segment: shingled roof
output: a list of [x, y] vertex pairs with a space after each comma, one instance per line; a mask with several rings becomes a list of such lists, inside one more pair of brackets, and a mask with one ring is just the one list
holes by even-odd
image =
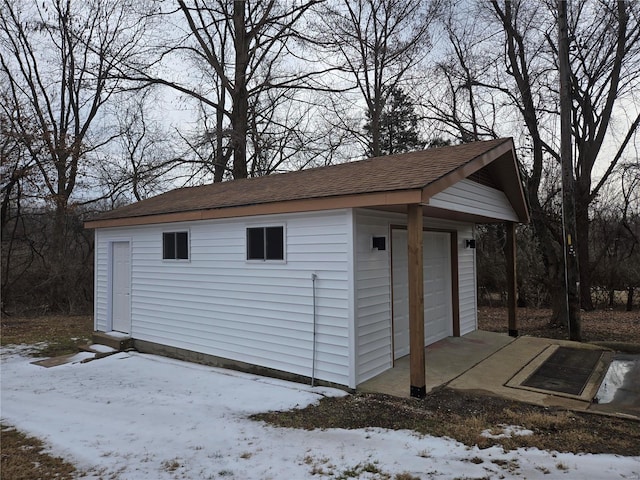
[[521, 221], [528, 222], [528, 214], [520, 183], [512, 140], [507, 138], [393, 155], [299, 171], [178, 189], [107, 212], [86, 223], [87, 228], [231, 217], [256, 214], [319, 210], [334, 208], [404, 205], [408, 203], [428, 203], [429, 198], [454, 183], [486, 167], [497, 186], [506, 193]]

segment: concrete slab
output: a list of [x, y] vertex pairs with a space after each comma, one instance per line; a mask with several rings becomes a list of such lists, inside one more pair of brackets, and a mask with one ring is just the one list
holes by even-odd
[[[610, 405], [597, 405], [592, 403], [611, 361], [612, 353], [600, 346], [560, 340], [531, 337], [510, 338], [505, 334], [477, 331], [462, 337], [445, 339], [426, 348], [426, 381], [427, 391], [443, 386], [463, 391], [474, 391], [543, 406], [563, 408], [580, 411], [588, 410], [640, 418], [636, 385], [640, 385], [640, 369], [631, 371], [625, 384], [626, 388], [619, 401]], [[560, 346], [598, 350], [603, 352], [600, 361], [589, 378], [581, 395], [564, 394], [527, 387], [521, 384]], [[409, 357], [403, 357], [395, 362], [394, 367], [358, 386], [357, 391], [382, 393], [402, 397], [409, 397]], [[635, 394], [635, 400], [629, 400], [629, 391]]]
[[575, 410], [587, 410], [591, 404], [591, 399], [595, 395], [608, 364], [605, 360], [597, 367], [588, 382], [582, 396], [573, 396], [524, 387], [520, 384], [540, 365], [552, 354], [554, 346], [566, 346], [575, 348], [602, 349], [601, 347], [573, 342], [531, 337], [518, 337], [516, 340], [455, 379], [447, 385], [451, 388], [461, 390], [483, 392], [538, 405], [560, 407]]
[[[515, 339], [507, 335], [493, 332], [476, 331], [462, 337], [450, 337], [437, 342], [425, 348], [426, 384], [427, 392], [446, 384], [478, 364], [497, 351], [512, 343]], [[394, 361], [394, 367], [371, 379], [359, 385], [356, 390], [366, 392], [375, 392], [404, 397], [409, 397], [410, 386], [409, 375], [409, 355]]]

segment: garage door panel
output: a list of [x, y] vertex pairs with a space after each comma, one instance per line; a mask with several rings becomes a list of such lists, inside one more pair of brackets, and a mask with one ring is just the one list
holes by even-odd
[[450, 234], [443, 232], [424, 232], [424, 265], [425, 317], [425, 344], [427, 345], [452, 335], [451, 292], [451, 281]]

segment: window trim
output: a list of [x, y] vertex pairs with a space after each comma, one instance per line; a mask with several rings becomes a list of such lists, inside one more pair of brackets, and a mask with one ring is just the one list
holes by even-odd
[[[246, 263], [255, 263], [262, 264], [266, 263], [275, 264], [287, 264], [287, 229], [285, 223], [262, 223], [260, 224], [246, 224], [244, 230], [244, 238], [245, 242], [244, 247], [244, 255]], [[250, 229], [262, 229], [266, 232], [266, 228], [282, 228], [282, 259], [275, 259], [259, 258], [249, 259], [249, 242], [248, 237]], [[266, 256], [266, 237], [265, 235], [263, 248], [265, 252], [265, 258]]]
[[[163, 262], [176, 263], [189, 263], [191, 260], [191, 234], [190, 229], [165, 230], [162, 231], [161, 254]], [[178, 250], [178, 246], [176, 241], [175, 243], [174, 252], [177, 257], [171, 258], [165, 258], [165, 235], [169, 234], [173, 234], [176, 240], [179, 233], [186, 233], [187, 237], [186, 245], [187, 249], [187, 258], [177, 258]]]

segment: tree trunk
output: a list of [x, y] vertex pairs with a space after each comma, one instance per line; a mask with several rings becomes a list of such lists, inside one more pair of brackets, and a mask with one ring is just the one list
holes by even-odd
[[[586, 311], [590, 311], [594, 309], [591, 294], [591, 279], [590, 256], [589, 248], [590, 244], [590, 227], [588, 207], [588, 203], [585, 199], [584, 193], [581, 188], [577, 186], [578, 191], [576, 197], [577, 199], [575, 207], [576, 233], [576, 245], [579, 268], [580, 288], [580, 307]], [[588, 198], [588, 191], [586, 196]]]
[[214, 156], [214, 183], [222, 182], [227, 165], [227, 157], [223, 150], [223, 139], [224, 113], [221, 108], [216, 111], [216, 146]]
[[[378, 105], [374, 105], [373, 109], [371, 109], [371, 136], [370, 157], [376, 157], [380, 156], [381, 152], [380, 145], [380, 118], [381, 114], [380, 109]], [[374, 103], [378, 104], [381, 102], [376, 102]]]
[[610, 289], [609, 291], [608, 298], [608, 307], [612, 308], [614, 307], [615, 291], [614, 289]]
[[555, 255], [548, 255], [549, 264], [546, 270], [547, 275], [546, 284], [550, 297], [552, 312], [552, 316], [550, 320], [551, 324], [561, 325], [567, 328], [569, 327], [568, 316], [565, 278], [564, 271], [564, 266], [562, 258]]
[[56, 201], [50, 247], [48, 258], [49, 260], [49, 270], [48, 281], [50, 285], [48, 292], [49, 297], [48, 304], [48, 310], [55, 312], [65, 312], [65, 303], [66, 267], [65, 256], [66, 218], [67, 202], [62, 198], [58, 198]]
[[626, 307], [626, 311], [631, 312], [633, 309], [633, 305], [634, 287], [629, 285], [628, 289], [627, 302]]
[[247, 166], [246, 135], [248, 128], [248, 96], [246, 80], [246, 72], [248, 67], [249, 51], [249, 43], [245, 23], [245, 2], [241, 0], [235, 0], [233, 17], [235, 36], [234, 41], [236, 53], [234, 79], [234, 90], [232, 96], [232, 113], [231, 118], [232, 128], [233, 164], [233, 179], [247, 178], [248, 174]]
[[248, 103], [245, 91], [244, 96], [242, 93], [238, 94], [238, 98], [234, 99], [234, 108], [232, 114], [232, 127], [233, 163], [233, 167], [232, 171], [234, 179], [247, 178], [248, 174], [247, 164], [246, 141], [246, 134], [248, 126], [246, 111]]

